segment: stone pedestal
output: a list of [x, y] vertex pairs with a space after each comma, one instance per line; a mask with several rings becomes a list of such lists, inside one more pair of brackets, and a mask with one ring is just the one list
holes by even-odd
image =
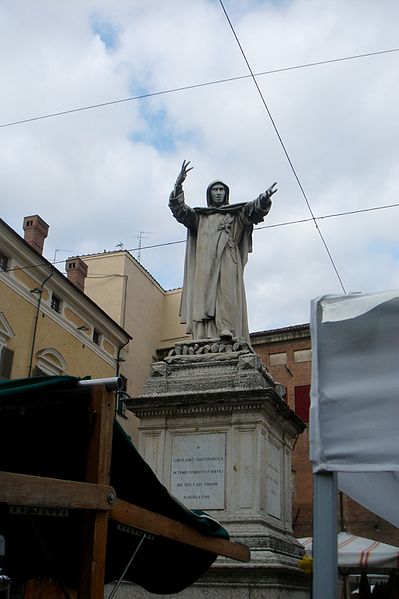
[[[301, 599], [308, 597], [308, 580], [298, 568], [298, 561], [303, 551], [292, 535], [291, 514], [291, 450], [296, 437], [305, 426], [281, 397], [285, 390], [274, 382], [259, 358], [243, 340], [236, 339], [228, 343], [217, 340], [180, 343], [168, 357], [152, 366], [151, 375], [140, 397], [132, 401], [128, 406], [140, 420], [139, 451], [171, 493], [192, 509], [203, 509], [224, 525], [234, 539], [251, 547], [251, 561], [247, 565], [223, 558], [218, 559], [208, 573], [178, 597], [269, 598], [279, 597]], [[134, 597], [150, 597], [145, 592], [135, 587]]]

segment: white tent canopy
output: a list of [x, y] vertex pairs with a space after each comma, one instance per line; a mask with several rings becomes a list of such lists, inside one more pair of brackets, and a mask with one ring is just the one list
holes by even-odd
[[[399, 547], [393, 546], [369, 539], [349, 534], [345, 532], [340, 532], [337, 539], [338, 549], [338, 568], [346, 568], [370, 570], [382, 568], [399, 568]], [[298, 539], [304, 546], [307, 555], [312, 555], [312, 537]]]
[[[314, 552], [313, 599], [337, 599], [336, 497], [337, 487], [342, 491], [395, 526], [399, 526], [399, 511], [397, 505], [399, 493], [398, 431], [399, 409], [399, 380], [398, 357], [399, 322], [399, 290], [374, 294], [354, 294], [342, 296], [325, 296], [311, 301], [312, 367], [312, 380], [310, 422], [310, 454], [314, 475], [314, 524], [313, 528]], [[377, 545], [374, 550], [370, 545], [359, 552], [355, 561], [357, 569], [364, 558], [367, 562], [377, 554]], [[341, 561], [338, 553], [338, 565], [343, 566]], [[379, 563], [376, 567], [388, 567]]]
[[355, 294], [343, 296], [325, 296], [312, 301], [311, 329], [312, 333], [312, 380], [310, 422], [310, 455], [314, 473], [325, 472], [338, 472], [338, 489], [399, 528], [399, 512], [397, 505], [399, 490], [398, 432], [399, 408], [399, 379], [398, 356], [399, 320], [399, 290], [370, 294]]

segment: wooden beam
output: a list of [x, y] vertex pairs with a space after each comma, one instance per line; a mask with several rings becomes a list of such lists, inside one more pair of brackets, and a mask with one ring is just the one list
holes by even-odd
[[115, 490], [110, 486], [50, 478], [0, 471], [0, 501], [8, 504], [22, 506], [35, 506], [70, 509], [83, 509], [108, 510], [112, 507], [107, 498], [111, 495], [115, 498]]
[[[109, 485], [111, 464], [113, 425], [115, 410], [115, 393], [106, 391], [105, 386], [97, 386], [92, 389], [89, 411], [91, 424], [88, 434], [88, 451], [86, 465], [86, 482], [95, 484]], [[84, 523], [82, 546], [80, 579], [78, 595], [79, 599], [104, 599], [104, 586], [108, 517], [108, 511], [87, 512]]]
[[243, 562], [250, 562], [250, 551], [247, 546], [239, 543], [216, 537], [205, 535], [188, 526], [166, 517], [121, 500], [118, 500], [116, 504], [109, 513], [109, 518], [113, 519], [123, 524], [134, 527], [146, 532], [158, 535], [183, 543]]

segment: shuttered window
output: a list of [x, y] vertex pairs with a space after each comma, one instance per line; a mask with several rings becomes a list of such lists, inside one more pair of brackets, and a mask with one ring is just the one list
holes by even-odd
[[305, 423], [309, 422], [310, 394], [310, 385], [303, 385], [301, 386], [295, 386], [295, 412]]
[[51, 309], [60, 314], [61, 312], [61, 305], [62, 303], [60, 298], [54, 294], [52, 294], [51, 301]]
[[0, 379], [10, 379], [11, 377], [13, 359], [14, 355], [14, 351], [10, 349], [3, 346], [0, 350]]
[[6, 271], [8, 266], [8, 260], [9, 262], [8, 256], [7, 256], [1, 252], [0, 253], [0, 271]]

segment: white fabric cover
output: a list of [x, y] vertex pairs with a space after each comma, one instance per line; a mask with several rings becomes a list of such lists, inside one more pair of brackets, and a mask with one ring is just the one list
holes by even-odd
[[338, 471], [338, 487], [352, 498], [399, 527], [399, 291], [371, 294], [357, 294], [342, 296], [326, 296], [313, 301], [311, 319], [312, 349], [312, 377], [310, 423], [310, 455], [314, 472]]
[[[399, 568], [399, 547], [393, 546], [357, 536], [351, 535], [345, 532], [340, 532], [337, 539], [338, 549], [338, 566], [344, 568], [359, 568], [363, 569], [382, 568]], [[298, 539], [298, 541], [304, 545], [306, 554], [312, 555], [312, 537]]]
[[341, 491], [371, 511], [398, 527], [399, 527], [399, 472], [366, 472], [356, 473], [342, 472], [338, 474], [338, 486]]

